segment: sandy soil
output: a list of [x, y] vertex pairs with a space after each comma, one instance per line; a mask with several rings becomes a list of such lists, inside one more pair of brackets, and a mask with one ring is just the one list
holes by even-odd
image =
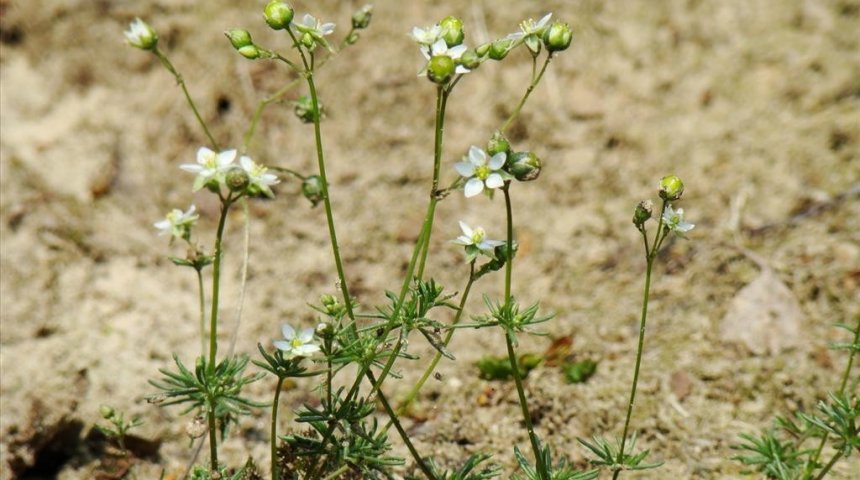
[[[573, 46], [556, 60], [514, 130], [515, 147], [537, 151], [546, 164], [540, 181], [516, 187], [514, 200], [521, 250], [513, 277], [516, 296], [557, 315], [547, 328], [553, 336], [573, 335], [575, 354], [600, 360], [597, 374], [585, 384], [567, 385], [557, 369], [540, 366], [527, 379], [540, 434], [577, 463], [585, 455], [575, 437], [620, 433], [632, 365], [644, 263], [639, 238], [629, 219], [635, 202], [655, 195], [657, 178], [676, 172], [688, 184], [683, 206], [697, 226], [689, 241], [672, 242], [657, 266], [640, 397], [633, 422], [642, 444], [666, 464], [660, 471], [627, 478], [737, 478], [741, 468], [730, 459], [739, 432], [766, 429], [775, 413], [808, 409], [836, 384], [846, 357], [826, 350], [827, 343], [844, 337], [831, 324], [856, 321], [860, 312], [860, 204], [856, 187], [860, 179], [860, 4], [857, 0], [597, 1], [491, 2], [411, 2], [378, 0], [371, 28], [353, 50], [331, 62], [318, 76], [328, 114], [324, 126], [336, 217], [352, 290], [367, 307], [383, 301], [382, 291], [398, 286], [421, 219], [432, 161], [433, 87], [415, 76], [422, 59], [405, 32], [452, 13], [465, 19], [470, 45], [516, 30], [518, 21], [550, 11], [576, 28]], [[173, 351], [190, 360], [197, 350], [196, 279], [164, 259], [184, 252], [156, 236], [151, 224], [169, 209], [195, 202], [202, 213], [202, 231], [213, 231], [217, 206], [206, 194], [190, 195], [191, 176], [178, 170], [205, 141], [179, 90], [154, 57], [123, 45], [121, 32], [136, 15], [151, 21], [221, 143], [236, 146], [257, 102], [290, 79], [273, 63], [246, 61], [231, 50], [221, 31], [246, 26], [260, 44], [286, 46], [260, 19], [261, 1], [2, 1], [0, 5], [0, 130], [1, 338], [0, 478], [91, 479], [98, 461], [86, 439], [103, 403], [146, 418], [136, 435], [161, 444], [157, 454], [136, 465], [137, 478], [157, 478], [162, 466], [175, 479], [190, 457], [183, 418], [142, 400]], [[274, 201], [252, 202], [249, 288], [236, 351], [253, 353], [257, 342], [270, 343], [283, 321], [311, 325], [316, 321], [306, 304], [336, 288], [322, 209], [311, 209], [294, 181], [283, 182]], [[477, 450], [491, 451], [506, 468], [512, 468], [511, 444], [527, 445], [511, 384], [479, 380], [474, 363], [481, 355], [505, 352], [501, 334], [461, 332], [451, 345], [460, 362], [441, 362], [441, 381], [430, 381], [408, 426], [421, 450], [447, 464]], [[446, 176], [470, 144], [482, 144], [510, 111], [526, 85], [531, 63], [522, 52], [502, 65], [487, 64], [464, 80], [451, 99], [445, 142]], [[502, 236], [503, 202], [469, 201], [452, 194], [439, 207], [428, 272], [453, 291], [461, 289], [467, 272], [459, 251], [447, 242], [458, 233], [457, 219], [480, 224]], [[288, 104], [269, 107], [250, 152], [257, 161], [314, 172], [312, 131], [293, 117]], [[222, 451], [237, 464], [249, 454], [265, 465], [267, 412], [247, 418]], [[762, 300], [750, 306], [746, 344], [726, 315], [740, 290], [758, 277], [763, 267], [776, 273]], [[242, 214], [228, 219], [224, 315], [231, 323], [237, 305]], [[296, 4], [344, 26], [358, 3], [329, 1]], [[755, 330], [779, 284], [789, 292], [771, 300], [791, 303], [773, 329]], [[387, 383], [388, 395], [397, 398], [420, 374], [425, 360], [402, 366], [404, 379]], [[478, 284], [468, 312], [482, 313], [481, 294], [500, 295], [503, 281], [498, 275]], [[308, 398], [310, 385], [303, 383], [283, 397], [285, 413]], [[255, 399], [268, 399], [275, 384], [268, 378], [250, 389]], [[522, 338], [523, 351], [543, 351], [548, 339]], [[850, 478], [860, 463], [844, 462], [832, 478]], [[415, 341], [412, 351], [427, 359], [429, 350]]]

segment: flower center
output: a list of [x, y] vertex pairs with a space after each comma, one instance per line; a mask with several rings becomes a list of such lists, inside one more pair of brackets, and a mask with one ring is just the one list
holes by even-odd
[[298, 337], [293, 339], [290, 341], [290, 345], [294, 348], [297, 348], [302, 346], [303, 344], [303, 342]]
[[478, 227], [474, 229], [472, 234], [471, 236], [471, 240], [473, 244], [477, 244], [481, 243], [484, 239], [486, 234], [483, 228]]
[[482, 181], [487, 179], [491, 171], [490, 167], [487, 165], [483, 165], [478, 167], [477, 167], [475, 171], [475, 176]]

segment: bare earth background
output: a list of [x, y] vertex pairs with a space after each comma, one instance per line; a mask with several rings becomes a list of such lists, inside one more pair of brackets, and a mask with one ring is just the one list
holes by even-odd
[[[540, 435], [577, 463], [585, 455], [575, 437], [620, 433], [634, 356], [644, 262], [630, 215], [637, 200], [656, 196], [656, 181], [668, 172], [680, 175], [688, 187], [682, 205], [697, 227], [689, 241], [674, 241], [658, 261], [640, 394], [632, 425], [664, 468], [629, 478], [739, 478], [741, 469], [730, 458], [739, 432], [767, 428], [774, 414], [809, 409], [837, 384], [846, 356], [828, 352], [826, 343], [846, 338], [832, 323], [857, 321], [860, 278], [860, 2], [853, 0], [426, 2], [379, 0], [361, 43], [327, 65], [317, 76], [328, 116], [323, 124], [335, 212], [352, 290], [367, 307], [383, 302], [382, 290], [398, 288], [419, 225], [431, 175], [434, 87], [415, 75], [423, 60], [406, 33], [451, 14], [464, 18], [470, 46], [515, 31], [520, 20], [550, 11], [575, 27], [574, 45], [555, 60], [513, 131], [515, 148], [535, 150], [546, 163], [540, 180], [514, 188], [516, 235], [523, 246], [515, 264], [514, 291], [523, 304], [538, 301], [557, 318], [546, 327], [553, 336], [572, 335], [575, 355], [600, 361], [597, 374], [585, 384], [568, 385], [556, 368], [538, 367], [527, 379]], [[191, 196], [191, 175], [177, 169], [206, 141], [174, 82], [153, 56], [123, 45], [122, 32], [136, 15], [152, 23], [222, 145], [237, 146], [257, 102], [292, 78], [275, 63], [245, 61], [231, 49], [221, 31], [245, 26], [260, 44], [288, 50], [284, 38], [267, 29], [261, 19], [262, 1], [1, 1], [0, 5], [2, 249], [0, 478], [92, 479], [98, 462], [86, 438], [103, 403], [147, 420], [136, 435], [161, 444], [158, 454], [136, 465], [137, 478], [178, 478], [191, 455], [184, 430], [188, 419], [145, 403], [148, 383], [177, 351], [189, 363], [198, 350], [195, 277], [164, 259], [185, 252], [156, 236], [152, 224], [171, 208], [196, 203], [203, 216], [199, 232], [209, 248], [218, 206], [206, 193]], [[281, 321], [313, 326], [316, 318], [306, 304], [336, 289], [322, 208], [311, 209], [292, 180], [277, 186], [277, 200], [251, 202], [251, 261], [245, 311], [236, 350], [249, 353], [278, 336]], [[527, 446], [512, 384], [479, 380], [474, 363], [481, 355], [505, 353], [500, 332], [461, 332], [451, 346], [459, 362], [442, 361], [440, 381], [430, 380], [407, 426], [421, 451], [448, 465], [474, 451], [489, 451], [512, 472], [512, 445]], [[526, 86], [531, 64], [521, 51], [501, 65], [489, 62], [460, 82], [450, 102], [445, 145], [445, 179], [470, 144], [483, 144], [511, 110]], [[503, 236], [503, 202], [451, 195], [439, 207], [428, 272], [453, 291], [461, 290], [467, 273], [460, 251], [447, 242], [458, 233], [457, 219], [484, 225], [495, 238]], [[249, 152], [257, 161], [314, 173], [312, 130], [296, 121], [288, 104], [269, 107]], [[228, 222], [222, 345], [227, 345], [236, 307], [243, 223], [240, 209]], [[248, 417], [223, 449], [226, 459], [236, 465], [250, 455], [266, 466], [268, 412]], [[294, 6], [337, 23], [341, 36], [359, 2], [303, 1]], [[404, 380], [387, 383], [389, 396], [402, 395], [419, 375], [430, 351], [417, 340], [410, 346], [423, 360], [403, 366]], [[503, 280], [498, 274], [477, 284], [468, 313], [483, 313], [481, 294], [500, 295]], [[312, 398], [307, 382], [285, 394], [282, 431], [291, 426], [289, 411]], [[268, 378], [250, 389], [254, 399], [269, 399], [275, 384]], [[860, 463], [855, 455], [832, 478], [856, 478]], [[522, 351], [542, 352], [550, 340], [523, 337]], [[738, 294], [758, 277], [759, 294]]]

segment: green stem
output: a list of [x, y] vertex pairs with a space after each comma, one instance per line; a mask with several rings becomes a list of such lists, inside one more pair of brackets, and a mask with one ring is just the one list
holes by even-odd
[[187, 101], [193, 112], [199, 124], [200, 124], [209, 140], [210, 143], [215, 150], [220, 150], [217, 142], [209, 130], [190, 95], [182, 76], [175, 68], [164, 53], [157, 47], [152, 51], [159, 59], [164, 67], [174, 76], [178, 84], [181, 88]]
[[228, 212], [233, 200], [229, 195], [222, 203], [221, 212], [216, 235], [214, 259], [213, 264], [213, 279], [209, 339], [209, 355], [208, 374], [213, 374], [216, 366], [217, 344], [218, 313], [220, 293], [220, 272], [221, 262], [223, 254], [222, 249], [222, 240]]
[[826, 475], [832, 468], [841, 457], [842, 455], [842, 451], [837, 451], [837, 452], [824, 468], [822, 470], [816, 478], [815, 476], [815, 480], [822, 480]]
[[214, 407], [210, 406], [208, 414], [209, 433], [210, 455], [210, 459], [211, 471], [214, 473], [218, 472], [217, 442], [217, 430], [216, 419], [214, 411]]
[[338, 477], [349, 470], [349, 465], [344, 465], [339, 468], [324, 478], [324, 480], [334, 480], [338, 478]]
[[552, 53], [548, 54], [544, 63], [540, 71], [537, 76], [533, 78], [531, 83], [523, 96], [511, 114], [499, 130], [503, 134], [506, 130], [520, 113], [521, 110], [525, 103], [542, 78], [552, 58]]
[[277, 444], [277, 423], [279, 399], [284, 378], [279, 376], [276, 388], [273, 402], [270, 432], [271, 468], [272, 480], [278, 480]]
[[444, 117], [450, 90], [446, 90], [443, 86], [438, 86], [437, 98], [434, 147], [434, 160], [433, 177], [427, 216], [425, 221], [429, 221], [429, 225], [425, 228], [425, 232], [417, 275], [419, 279], [423, 278], [426, 260], [428, 255], [433, 222], [435, 217], [435, 208], [438, 201], [439, 183], [441, 172], [441, 165], [442, 147], [444, 132]]
[[[549, 480], [547, 467], [543, 462], [543, 458], [540, 452], [540, 444], [534, 429], [523, 386], [518, 363], [515, 353], [512, 338], [514, 334], [510, 327], [505, 327], [505, 335], [508, 357], [517, 390], [519, 402], [535, 458], [538, 476], [542, 480]], [[507, 233], [506, 250], [505, 297], [505, 309], [510, 308], [512, 300], [511, 291], [513, 255], [513, 228], [512, 207], [509, 188], [511, 182], [507, 180], [502, 188], [505, 198]]]
[[201, 267], [196, 269], [198, 283], [200, 320], [200, 330], [201, 352], [201, 356], [205, 358], [206, 354], [206, 332], [205, 321], [206, 317], [205, 312], [205, 294]]

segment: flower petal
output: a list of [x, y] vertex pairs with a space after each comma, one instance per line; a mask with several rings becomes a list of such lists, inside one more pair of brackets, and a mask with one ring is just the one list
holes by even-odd
[[464, 162], [459, 162], [454, 165], [455, 169], [461, 176], [466, 177], [470, 177], [474, 175], [476, 166], [470, 162], [462, 161]]
[[471, 146], [468, 154], [469, 160], [473, 165], [478, 166], [484, 166], [487, 162], [486, 153], [482, 149], [478, 147], [473, 145]]
[[485, 181], [487, 188], [499, 188], [504, 185], [504, 181], [501, 175], [497, 173], [491, 173]]
[[300, 340], [304, 343], [306, 343], [310, 342], [313, 338], [314, 332], [314, 328], [304, 328], [306, 329], [302, 329], [298, 335], [299, 340]]
[[488, 165], [491, 170], [497, 170], [501, 168], [505, 164], [506, 158], [506, 152], [499, 152], [492, 156], [488, 164]]
[[227, 150], [219, 153], [218, 156], [217, 163], [218, 167], [225, 167], [231, 164], [234, 160], [236, 156], [237, 152], [234, 148], [230, 150]]
[[293, 349], [292, 345], [289, 342], [281, 340], [275, 340], [274, 342], [273, 340], [273, 345], [278, 349], [287, 352], [291, 352]]
[[471, 238], [472, 234], [473, 234], [473, 230], [469, 225], [462, 221], [459, 221], [459, 225], [465, 237]]
[[548, 23], [552, 16], [552, 13], [550, 12], [540, 19], [535, 25], [536, 29], [539, 29], [543, 27]]
[[296, 334], [295, 330], [288, 324], [283, 324], [282, 327], [282, 333], [285, 339], [289, 341], [295, 338]]
[[464, 193], [467, 198], [480, 194], [484, 187], [484, 183], [480, 180], [476, 178], [471, 178], [466, 184], [464, 189]]
[[202, 147], [198, 149], [196, 157], [198, 164], [206, 164], [209, 159], [215, 157], [215, 152], [210, 149], [206, 147]]

